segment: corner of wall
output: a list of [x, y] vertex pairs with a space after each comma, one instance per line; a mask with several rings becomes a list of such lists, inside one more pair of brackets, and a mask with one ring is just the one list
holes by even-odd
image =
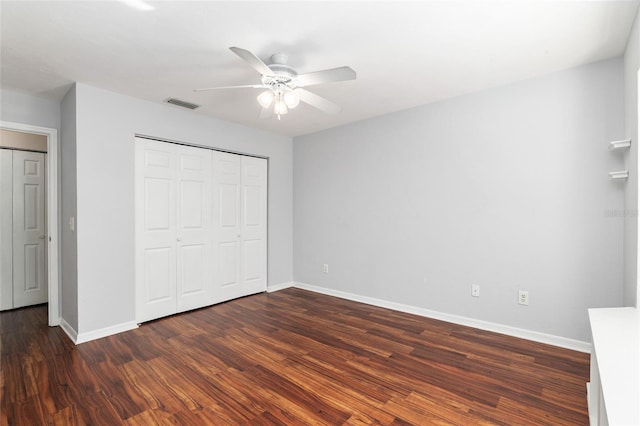
[[70, 229], [70, 218], [76, 218], [77, 181], [76, 176], [76, 123], [77, 119], [76, 96], [76, 88], [75, 83], [69, 90], [61, 102], [60, 168], [60, 239], [61, 243], [60, 260], [60, 291], [61, 307], [60, 312], [62, 328], [69, 334], [68, 330], [64, 328], [65, 323], [75, 333], [72, 339], [75, 343], [77, 338], [78, 322], [77, 266], [77, 240], [75, 232]]
[[640, 65], [640, 8], [636, 16], [627, 44], [624, 55], [625, 131], [625, 137], [632, 140], [631, 148], [625, 155], [625, 168], [630, 173], [624, 189], [624, 251], [623, 284], [623, 305], [628, 306], [640, 306], [638, 299], [640, 295], [640, 283], [638, 279], [639, 260], [638, 231], [638, 163], [639, 148], [638, 115], [639, 111], [638, 84]]

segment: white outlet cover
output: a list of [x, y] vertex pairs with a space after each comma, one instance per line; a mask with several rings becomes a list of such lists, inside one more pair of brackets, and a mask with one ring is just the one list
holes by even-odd
[[471, 295], [474, 297], [480, 297], [480, 285], [479, 285], [475, 284], [477, 285], [472, 285], [472, 290]]
[[520, 290], [518, 293], [518, 304], [523, 305], [528, 305], [529, 303], [529, 298], [528, 291], [526, 291]]

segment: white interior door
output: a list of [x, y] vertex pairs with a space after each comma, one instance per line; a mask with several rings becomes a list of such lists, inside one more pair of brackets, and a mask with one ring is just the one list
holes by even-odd
[[267, 230], [267, 164], [267, 160], [138, 138], [135, 145], [136, 157], [136, 319], [141, 322], [259, 292], [266, 290]]
[[13, 269], [13, 307], [16, 308], [36, 304], [48, 302], [46, 254], [46, 182], [46, 155], [42, 153], [15, 150], [13, 154]]
[[241, 159], [238, 155], [214, 151], [212, 154], [213, 158], [213, 183], [214, 253], [214, 302], [219, 302], [236, 298], [244, 295], [240, 278], [240, 239], [241, 235], [240, 212], [241, 201], [240, 199]]
[[213, 292], [211, 260], [212, 231], [211, 226], [211, 200], [212, 196], [211, 187], [212, 174], [211, 169], [211, 150], [184, 146], [177, 146], [177, 262], [177, 294], [178, 311], [183, 311], [208, 305], [212, 303]]
[[266, 253], [267, 229], [266, 225], [267, 177], [267, 160], [233, 154], [213, 152], [214, 190], [214, 263], [217, 272], [214, 276], [216, 301], [228, 300], [266, 290], [267, 279], [266, 274]]
[[176, 145], [143, 139], [137, 139], [135, 144], [136, 180], [136, 320], [141, 322], [176, 313], [177, 307], [176, 272], [177, 231], [176, 220]]
[[241, 157], [241, 236], [240, 240], [241, 246], [241, 282], [245, 294], [252, 294], [266, 290], [267, 284], [267, 186], [267, 159]]

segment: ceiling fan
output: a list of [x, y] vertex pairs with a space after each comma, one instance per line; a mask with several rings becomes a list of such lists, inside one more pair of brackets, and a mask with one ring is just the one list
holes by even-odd
[[[267, 118], [273, 114], [277, 115], [278, 120], [291, 109], [295, 108], [301, 101], [327, 113], [334, 114], [341, 110], [340, 106], [304, 88], [310, 86], [326, 83], [343, 81], [356, 79], [356, 72], [347, 66], [302, 74], [298, 74], [294, 69], [287, 65], [287, 54], [278, 53], [271, 56], [271, 64], [267, 65], [252, 52], [238, 47], [230, 47], [230, 50], [244, 60], [261, 74], [261, 84], [216, 87], [195, 89], [193, 91], [200, 91], [243, 88], [266, 89], [258, 95], [257, 99], [262, 108], [260, 118]], [[269, 109], [273, 104], [273, 110]]]

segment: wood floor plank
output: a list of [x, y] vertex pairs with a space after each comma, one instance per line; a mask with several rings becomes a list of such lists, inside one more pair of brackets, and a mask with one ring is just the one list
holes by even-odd
[[106, 396], [111, 407], [117, 412], [121, 419], [125, 419], [135, 415], [145, 410], [146, 408], [145, 400], [138, 395], [130, 382], [124, 378], [121, 369], [109, 360], [92, 364], [92, 371], [95, 375], [97, 380], [101, 385], [100, 392]]
[[12, 409], [13, 415], [8, 417], [11, 419], [12, 417], [16, 420], [14, 421], [9, 420], [9, 424], [32, 426], [33, 425], [41, 425], [46, 423], [45, 416], [41, 408], [37, 397], [30, 397], [14, 403], [13, 410]]
[[70, 406], [55, 412], [49, 416], [50, 420], [50, 424], [54, 426], [71, 426], [80, 425], [80, 420], [76, 411], [75, 406]]
[[538, 343], [296, 289], [290, 289], [261, 294], [142, 324], [138, 329], [75, 346], [60, 328], [48, 328], [46, 305], [0, 312], [0, 425], [39, 424], [68, 425], [160, 425], [191, 424], [214, 425], [410, 425], [588, 425], [585, 388], [589, 373], [589, 355]]

